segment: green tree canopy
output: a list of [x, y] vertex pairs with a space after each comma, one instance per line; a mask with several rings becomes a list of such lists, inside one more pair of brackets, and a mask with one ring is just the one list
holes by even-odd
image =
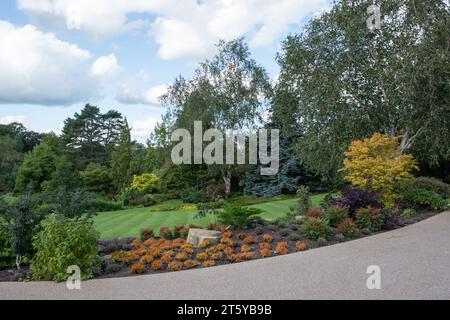
[[402, 135], [401, 151], [415, 153], [419, 160], [431, 163], [450, 158], [450, 98], [449, 12], [445, 0], [420, 1], [400, 0], [378, 0], [373, 2], [381, 7], [381, 29], [370, 31], [367, 26], [369, 1], [336, 1], [331, 11], [312, 20], [301, 34], [290, 36], [283, 42], [283, 48], [277, 59], [281, 68], [280, 81], [277, 89], [286, 102], [296, 105], [295, 113], [287, 113], [285, 117], [295, 116], [303, 131], [298, 148], [304, 165], [331, 179], [341, 165], [343, 152], [351, 141], [370, 136], [376, 132], [383, 132], [393, 136]]

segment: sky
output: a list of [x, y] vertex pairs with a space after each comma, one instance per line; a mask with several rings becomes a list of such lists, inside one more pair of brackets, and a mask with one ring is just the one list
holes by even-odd
[[177, 76], [191, 77], [198, 62], [213, 56], [218, 39], [229, 40], [242, 37], [248, 42], [253, 58], [267, 69], [270, 76], [275, 79], [278, 73], [275, 57], [280, 48], [281, 41], [289, 34], [299, 33], [310, 18], [330, 8], [330, 0], [16, 0], [1, 0], [0, 5], [0, 123], [21, 122], [30, 129], [41, 132], [60, 132], [66, 118], [71, 117], [88, 103], [99, 106], [103, 112], [113, 109], [122, 112], [127, 118], [132, 128], [133, 139], [144, 142], [165, 111], [159, 104], [158, 98], [174, 80]]

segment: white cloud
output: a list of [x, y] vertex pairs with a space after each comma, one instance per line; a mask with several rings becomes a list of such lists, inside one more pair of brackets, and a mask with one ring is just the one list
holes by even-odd
[[136, 140], [140, 142], [145, 142], [149, 137], [151, 133], [160, 119], [158, 120], [157, 118], [149, 117], [148, 119], [135, 121], [131, 124], [131, 131], [132, 139]]
[[8, 116], [0, 117], [0, 124], [8, 124], [16, 122], [19, 123], [25, 124], [26, 117], [21, 115], [12, 115]]
[[72, 104], [78, 102], [87, 102], [100, 96], [101, 84], [120, 70], [115, 55], [101, 57], [94, 61], [90, 52], [70, 43], [59, 40], [53, 33], [46, 33], [39, 30], [34, 26], [28, 25], [17, 27], [6, 21], [0, 21], [0, 42], [2, 47], [0, 51], [0, 103], [19, 104], [62, 105]]
[[112, 78], [118, 74], [121, 68], [119, 67], [116, 56], [113, 54], [111, 54], [107, 56], [103, 56], [99, 58], [92, 64], [90, 72], [95, 77], [103, 78], [108, 79]]
[[168, 87], [169, 86], [165, 84], [152, 87], [147, 90], [140, 90], [133, 87], [130, 83], [125, 82], [120, 85], [119, 91], [116, 97], [117, 101], [126, 104], [144, 104], [156, 106], [159, 106], [160, 104], [159, 98], [167, 92]]
[[63, 20], [68, 29], [79, 30], [86, 33], [95, 38], [107, 37], [132, 30], [147, 29], [150, 23], [146, 20], [129, 18], [131, 13], [146, 14], [157, 17], [150, 26], [151, 33], [159, 47], [157, 54], [161, 59], [170, 59], [181, 58], [198, 59], [207, 56], [214, 51], [214, 45], [219, 39], [230, 40], [237, 37], [246, 36], [253, 47], [269, 46], [285, 34], [290, 26], [300, 24], [304, 18], [322, 12], [330, 7], [330, 0], [206, 0], [202, 1], [194, 0], [95, 0], [18, 0], [18, 7], [33, 16], [49, 19]]

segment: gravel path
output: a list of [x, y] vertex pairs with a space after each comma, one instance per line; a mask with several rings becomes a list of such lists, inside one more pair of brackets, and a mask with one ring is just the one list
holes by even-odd
[[[93, 280], [82, 283], [81, 290], [69, 291], [65, 285], [45, 282], [37, 283], [0, 283], [0, 299], [450, 299], [450, 212], [446, 212], [421, 222], [404, 228], [349, 242], [295, 254], [212, 268], [125, 278]], [[381, 289], [369, 290], [365, 284], [369, 276], [366, 272], [369, 265], [378, 265], [381, 270]]]

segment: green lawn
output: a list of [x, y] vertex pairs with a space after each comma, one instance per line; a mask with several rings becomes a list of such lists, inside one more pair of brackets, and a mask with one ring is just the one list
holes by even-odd
[[[150, 227], [157, 231], [163, 226], [167, 226], [171, 227], [179, 225], [183, 225], [187, 226], [193, 224], [201, 226], [205, 226], [212, 221], [212, 217], [208, 216], [201, 219], [194, 219], [196, 212], [172, 211], [155, 211], [151, 208], [137, 208], [121, 211], [100, 213], [94, 217], [94, 222], [97, 229], [101, 234], [101, 238], [104, 239], [138, 236], [140, 228]], [[290, 207], [295, 206], [296, 199], [290, 199], [288, 200], [281, 200], [269, 202], [252, 206], [263, 210], [262, 217], [268, 220], [274, 220], [284, 216], [288, 212]], [[319, 194], [312, 197], [313, 206], [317, 207], [325, 195]]]

